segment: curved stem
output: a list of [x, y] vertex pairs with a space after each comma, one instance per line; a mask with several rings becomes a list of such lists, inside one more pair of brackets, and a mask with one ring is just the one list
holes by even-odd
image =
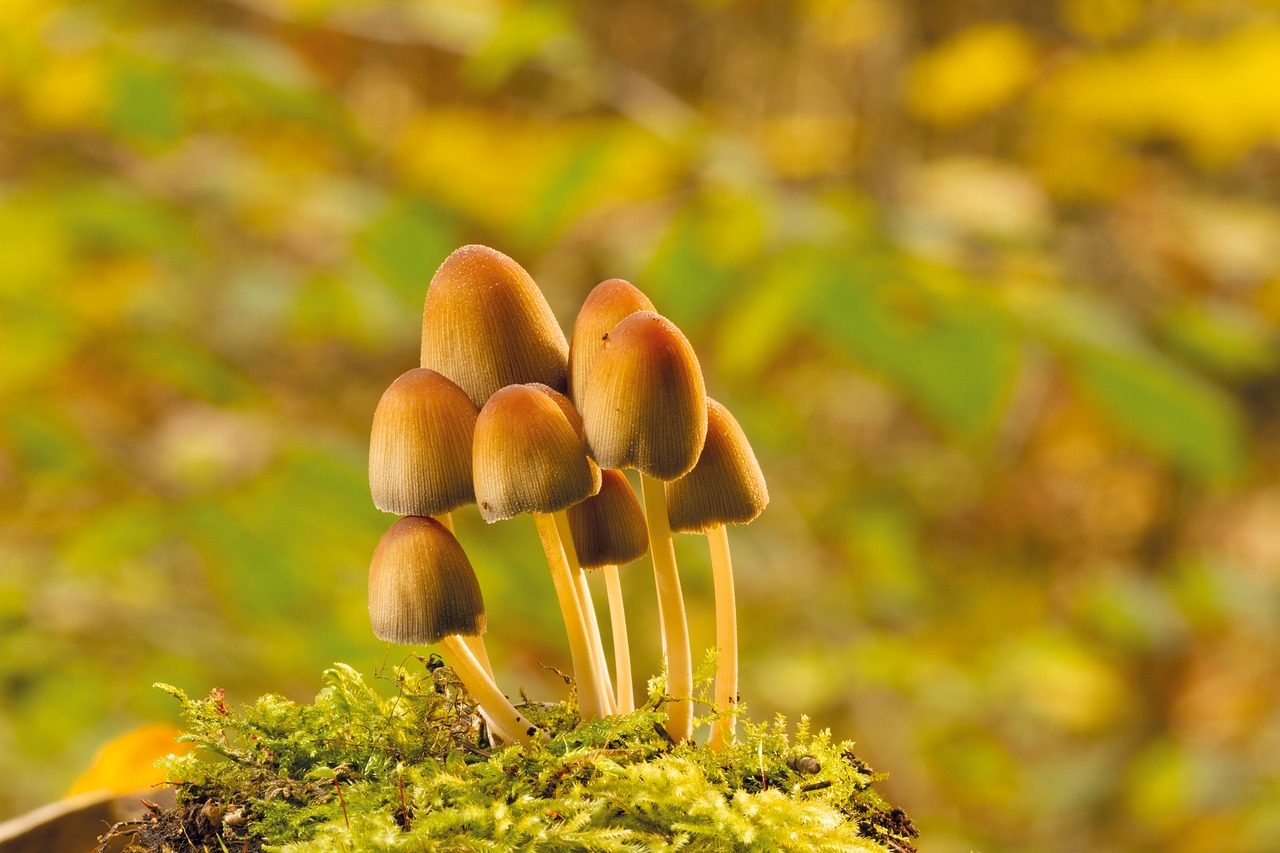
[[627, 634], [625, 610], [618, 567], [611, 565], [603, 568], [609, 604], [616, 672], [616, 709], [619, 714], [627, 714], [635, 709], [628, 634]]
[[[706, 532], [710, 550], [716, 611], [716, 638], [718, 653], [714, 698], [716, 710], [722, 713], [732, 709], [738, 702], [738, 654], [735, 592], [726, 526], [717, 525]], [[713, 721], [709, 745], [712, 750], [719, 752], [728, 743], [732, 743], [735, 736], [736, 716], [728, 715]]]
[[580, 715], [585, 720], [594, 719], [604, 715], [604, 709], [600, 697], [600, 688], [594, 672], [592, 651], [578, 594], [554, 517], [550, 514], [533, 513], [549, 566], [569, 641], [572, 665], [577, 685]]
[[664, 482], [642, 474], [641, 482], [658, 598], [662, 615], [662, 626], [667, 662], [667, 694], [674, 698], [668, 704], [668, 733], [676, 743], [692, 738], [692, 666], [687, 622], [667, 513]]
[[530, 747], [537, 738], [544, 742], [549, 739], [547, 735], [538, 731], [512, 704], [483, 671], [459, 635], [450, 635], [443, 638], [439, 644], [444, 651], [454, 671], [475, 699], [498, 735], [506, 740]]

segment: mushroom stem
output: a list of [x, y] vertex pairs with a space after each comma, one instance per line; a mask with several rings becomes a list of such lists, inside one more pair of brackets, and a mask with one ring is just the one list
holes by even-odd
[[535, 736], [545, 743], [549, 739], [547, 735], [538, 731], [511, 703], [484, 672], [461, 638], [457, 634], [444, 636], [439, 642], [456, 674], [476, 700], [480, 708], [488, 718], [491, 727], [504, 739], [529, 747], [533, 745]]
[[569, 642], [572, 666], [577, 683], [580, 714], [585, 721], [605, 715], [600, 686], [595, 675], [594, 660], [580, 601], [554, 514], [533, 513], [551, 573]]
[[[462, 637], [468, 648], [489, 677], [493, 680], [494, 675], [490, 659], [487, 652], [487, 648], [481, 635]], [[451, 533], [455, 533], [451, 510], [431, 516]]]
[[[731, 710], [738, 700], [738, 660], [736, 602], [726, 525], [716, 525], [705, 531], [710, 550], [716, 612], [716, 639], [718, 650], [717, 672], [715, 682], [714, 701], [717, 712], [722, 713]], [[718, 752], [735, 739], [736, 716], [728, 715], [715, 720], [712, 725], [709, 745], [712, 750]]]
[[553, 513], [557, 529], [573, 577], [591, 646], [594, 677], [600, 689], [600, 699], [603, 712], [606, 716], [614, 713], [613, 687], [604, 652], [597, 618], [585, 572], [582, 568], [566, 510]]
[[615, 714], [614, 688], [607, 663], [595, 610], [585, 571], [578, 569], [575, 579], [581, 605], [587, 624], [587, 628], [592, 647], [593, 662], [597, 680], [601, 690], [601, 700], [605, 715]]
[[668, 675], [666, 692], [673, 698], [667, 705], [668, 722], [667, 732], [676, 743], [691, 739], [692, 732], [692, 665], [687, 621], [668, 518], [664, 482], [646, 474], [641, 474], [643, 500], [650, 539], [650, 550], [654, 566], [656, 590], [660, 608]]
[[629, 713], [635, 709], [629, 645], [629, 639], [627, 634], [625, 610], [618, 567], [611, 565], [603, 568], [610, 611], [616, 674], [616, 711], [621, 714]]

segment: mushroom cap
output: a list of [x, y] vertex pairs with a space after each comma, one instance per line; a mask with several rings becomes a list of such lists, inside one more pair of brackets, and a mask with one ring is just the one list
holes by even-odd
[[595, 459], [602, 468], [635, 467], [648, 476], [671, 481], [688, 472], [698, 460], [708, 427], [705, 385], [696, 355], [688, 340], [672, 322], [652, 311], [639, 311], [628, 315], [609, 331], [589, 377], [581, 407], [587, 443]]
[[672, 532], [703, 532], [713, 527], [730, 523], [741, 524], [750, 522], [763, 511], [769, 500], [764, 476], [744, 432], [727, 408], [708, 397], [708, 427], [705, 445], [695, 467], [686, 475], [665, 485], [669, 520]]
[[610, 565], [624, 565], [640, 558], [648, 551], [648, 533], [643, 510], [625, 476], [620, 470], [602, 470], [601, 488], [597, 494], [568, 508], [567, 515], [573, 539], [582, 569], [595, 569]]
[[567, 387], [568, 343], [546, 299], [528, 273], [510, 257], [483, 245], [466, 245], [453, 252], [436, 271], [427, 290], [424, 307], [420, 366], [438, 371], [457, 383], [479, 408], [500, 388], [517, 383], [540, 382], [563, 392]]
[[399, 520], [384, 534], [375, 549], [371, 563], [368, 586], [368, 601], [371, 626], [378, 639], [401, 644], [433, 644], [450, 635], [474, 636], [486, 632], [486, 617], [479, 584], [468, 558], [454, 536], [442, 524], [431, 518], [410, 516]]
[[384, 391], [374, 414], [370, 438], [369, 473], [371, 493], [377, 509], [402, 515], [437, 515], [474, 501], [471, 473], [472, 438], [478, 410], [466, 393], [449, 379], [430, 369], [416, 368], [401, 375]]
[[565, 396], [544, 384], [509, 385], [492, 395], [478, 415], [473, 442], [473, 475], [476, 498], [482, 517], [490, 523], [525, 513], [549, 513], [564, 509], [599, 491], [601, 481], [599, 468], [588, 458], [579, 415]]
[[609, 331], [628, 315], [643, 310], [654, 311], [654, 305], [645, 294], [627, 281], [615, 278], [606, 280], [595, 286], [585, 299], [574, 324], [570, 342], [568, 367], [570, 396], [576, 405], [581, 406], [584, 398], [587, 381], [599, 352], [604, 348], [604, 339]]

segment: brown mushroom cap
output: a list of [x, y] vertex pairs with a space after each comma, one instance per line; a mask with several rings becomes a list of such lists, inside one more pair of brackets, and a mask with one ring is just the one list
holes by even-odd
[[624, 565], [640, 558], [648, 551], [648, 533], [643, 510], [624, 474], [616, 470], [603, 470], [600, 490], [597, 494], [568, 508], [567, 514], [580, 565], [585, 569], [593, 569], [611, 565]]
[[473, 477], [477, 502], [483, 518], [490, 523], [525, 513], [549, 513], [561, 510], [594, 494], [600, 487], [600, 471], [588, 457], [580, 425], [571, 403], [560, 393], [542, 384], [510, 385], [493, 394], [478, 415], [473, 442]]
[[510, 257], [482, 245], [467, 245], [453, 252], [438, 268], [428, 288], [424, 308], [420, 366], [440, 372], [458, 384], [479, 408], [500, 388], [513, 384], [539, 382], [563, 392], [567, 387], [568, 343], [547, 301], [528, 273]]
[[373, 502], [381, 510], [402, 515], [437, 515], [474, 501], [471, 473], [472, 436], [478, 411], [471, 399], [453, 382], [433, 370], [418, 367], [399, 376], [382, 395], [374, 415], [370, 438], [369, 477]]
[[431, 518], [409, 516], [399, 520], [383, 535], [374, 552], [370, 567], [368, 590], [370, 621], [374, 634], [380, 639], [400, 644], [433, 644], [450, 635], [474, 636], [486, 632], [486, 617], [479, 584], [469, 561], [457, 540], [443, 525]]
[[633, 285], [623, 279], [608, 279], [595, 286], [585, 299], [574, 324], [569, 349], [569, 378], [570, 396], [576, 405], [581, 406], [585, 395], [587, 379], [604, 344], [605, 335], [629, 314], [644, 310], [653, 311], [654, 307], [649, 298]]
[[674, 323], [651, 311], [638, 311], [627, 316], [610, 331], [588, 379], [581, 408], [587, 442], [596, 461], [603, 468], [633, 467], [658, 480], [673, 480], [688, 472], [695, 464], [703, 444], [707, 427], [706, 391], [702, 373], [692, 346]]
[[707, 398], [708, 427], [705, 445], [695, 467], [687, 475], [666, 484], [668, 518], [673, 532], [703, 532], [718, 525], [749, 523], [763, 511], [769, 500], [764, 476], [745, 434], [730, 412], [722, 404]]

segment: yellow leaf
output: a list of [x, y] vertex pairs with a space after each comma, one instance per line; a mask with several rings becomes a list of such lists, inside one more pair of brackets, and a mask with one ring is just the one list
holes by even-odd
[[62, 129], [84, 124], [96, 117], [104, 101], [105, 79], [103, 65], [99, 57], [87, 53], [74, 56], [58, 57], [39, 74], [32, 77], [25, 92], [27, 114], [35, 124], [56, 129]]
[[157, 761], [171, 754], [181, 754], [190, 750], [187, 745], [174, 742], [180, 731], [166, 724], [149, 724], [138, 727], [103, 744], [96, 752], [90, 765], [67, 792], [67, 797], [105, 789], [119, 796], [145, 790], [166, 780], [166, 773], [155, 766]]
[[906, 90], [907, 108], [918, 118], [944, 126], [960, 125], [980, 117], [1007, 103], [1025, 89], [1034, 74], [1037, 57], [1036, 45], [1024, 31], [1012, 25], [990, 23], [975, 26], [955, 34], [918, 58], [911, 71]]

